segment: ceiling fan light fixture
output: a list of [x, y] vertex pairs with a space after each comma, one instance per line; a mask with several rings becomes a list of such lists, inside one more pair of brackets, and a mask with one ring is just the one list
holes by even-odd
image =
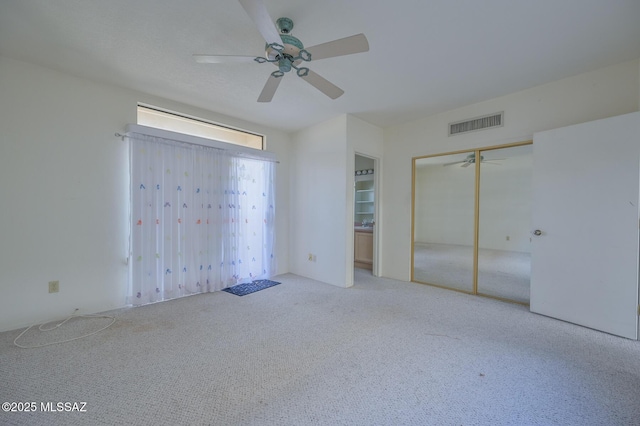
[[295, 59], [301, 59], [308, 62], [311, 61], [312, 57], [311, 53], [309, 52], [305, 49], [301, 49], [297, 58]]
[[309, 73], [309, 68], [303, 67], [296, 69], [297, 75], [300, 77], [304, 77], [308, 75]]
[[284, 45], [277, 43], [274, 42], [266, 45], [266, 50], [272, 49], [273, 50], [279, 53], [283, 51], [284, 51], [285, 47]]
[[278, 70], [273, 72], [272, 71], [271, 76], [272, 76], [276, 78], [279, 78], [285, 75], [284, 74], [282, 71]]

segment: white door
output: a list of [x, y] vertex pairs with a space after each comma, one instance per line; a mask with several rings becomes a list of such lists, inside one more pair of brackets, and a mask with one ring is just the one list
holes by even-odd
[[633, 339], [638, 339], [638, 276], [639, 222], [640, 112], [534, 134], [533, 157], [532, 267], [530, 307], [531, 311], [613, 334]]

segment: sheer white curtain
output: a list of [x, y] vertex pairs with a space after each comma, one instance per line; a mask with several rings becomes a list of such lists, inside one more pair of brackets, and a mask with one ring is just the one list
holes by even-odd
[[274, 214], [273, 163], [238, 157], [229, 157], [225, 178], [224, 203], [222, 207], [222, 255], [225, 261], [221, 263], [221, 278], [231, 283], [244, 282], [270, 277], [271, 273], [274, 268]]
[[152, 136], [132, 134], [130, 138], [131, 180], [131, 240], [130, 285], [128, 304], [139, 305], [204, 292], [217, 291], [241, 282], [270, 277], [274, 270], [274, 164], [268, 161], [243, 157], [228, 151], [182, 143]]

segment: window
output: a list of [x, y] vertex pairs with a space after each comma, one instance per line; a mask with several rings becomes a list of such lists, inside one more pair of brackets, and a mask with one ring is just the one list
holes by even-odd
[[243, 146], [255, 149], [264, 150], [264, 136], [251, 133], [211, 123], [204, 120], [168, 112], [146, 106], [138, 105], [137, 112], [137, 124], [156, 128], [200, 137]]

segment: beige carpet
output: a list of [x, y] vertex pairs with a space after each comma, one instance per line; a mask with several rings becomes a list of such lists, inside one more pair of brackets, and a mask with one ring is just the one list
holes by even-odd
[[[39, 349], [19, 349], [11, 343], [21, 330], [0, 333], [0, 400], [28, 402], [87, 402], [86, 412], [0, 413], [1, 425], [616, 425], [638, 424], [640, 413], [640, 343], [627, 340], [530, 313], [526, 307], [422, 285], [372, 277], [369, 273], [357, 270], [355, 287], [343, 289], [289, 274], [275, 277], [280, 285], [242, 297], [220, 292], [113, 312], [119, 320], [109, 329], [85, 339]], [[58, 338], [98, 327], [99, 320], [75, 320]], [[23, 343], [41, 342], [52, 337], [30, 334]]]

